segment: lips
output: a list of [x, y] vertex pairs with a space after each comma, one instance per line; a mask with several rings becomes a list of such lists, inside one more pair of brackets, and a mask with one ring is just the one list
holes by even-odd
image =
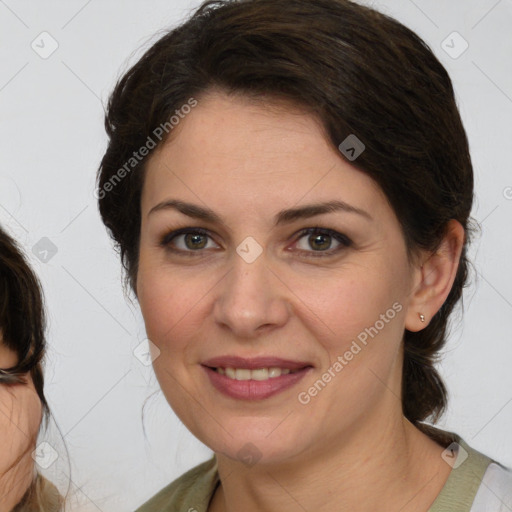
[[211, 383], [216, 390], [229, 397], [240, 400], [262, 400], [275, 395], [297, 384], [313, 367], [309, 362], [295, 361], [272, 357], [243, 358], [236, 356], [222, 356], [205, 361], [202, 365]]

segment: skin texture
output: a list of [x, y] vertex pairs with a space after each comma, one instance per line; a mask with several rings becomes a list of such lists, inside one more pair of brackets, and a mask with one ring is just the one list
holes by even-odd
[[[34, 461], [30, 455], [35, 447], [38, 432], [42, 417], [42, 406], [31, 378], [28, 374], [26, 378], [26, 384], [0, 384], [0, 512], [8, 512], [20, 501], [33, 479]], [[17, 361], [17, 354], [3, 345], [0, 337], [0, 368], [8, 368], [15, 365]]]
[[[437, 254], [420, 253], [410, 263], [399, 223], [380, 188], [367, 176], [345, 161], [326, 139], [318, 121], [286, 104], [256, 105], [243, 98], [213, 92], [200, 98], [198, 106], [173, 130], [172, 139], [154, 151], [148, 163], [141, 204], [142, 221], [137, 293], [149, 337], [160, 352], [153, 365], [162, 390], [172, 408], [191, 432], [217, 453], [221, 484], [210, 505], [210, 511], [295, 511], [302, 508], [316, 511], [427, 510], [448, 478], [450, 469], [440, 457], [443, 449], [403, 418], [400, 399], [403, 329], [414, 331], [424, 328], [446, 299], [454, 279], [464, 236], [463, 228], [454, 220]], [[299, 384], [269, 399], [250, 402], [225, 397], [212, 387], [200, 363], [212, 357], [228, 354], [244, 357], [271, 356], [309, 362], [314, 368]], [[402, 308], [306, 406], [298, 401], [298, 392], [307, 391], [367, 327], [373, 326], [397, 302]], [[371, 217], [339, 211], [273, 227], [274, 214], [283, 209], [338, 199], [367, 212]], [[171, 198], [210, 208], [224, 219], [224, 225], [191, 218], [173, 209], [150, 210]], [[200, 252], [181, 235], [165, 247], [160, 242], [169, 232], [184, 227], [208, 229]], [[332, 238], [317, 243], [299, 230], [314, 226], [335, 230], [353, 240], [347, 248]], [[254, 262], [248, 264], [235, 250], [250, 235], [264, 250]], [[249, 443], [255, 446], [258, 460], [254, 465], [244, 464], [237, 453]], [[341, 247], [334, 255], [315, 257], [324, 242], [328, 250]], [[172, 246], [194, 255], [172, 253]], [[424, 324], [419, 319], [420, 311], [427, 318]]]

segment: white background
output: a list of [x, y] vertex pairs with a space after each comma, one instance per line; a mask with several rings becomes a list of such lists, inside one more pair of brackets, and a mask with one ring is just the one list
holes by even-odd
[[[44, 285], [49, 313], [49, 348], [46, 371], [46, 393], [56, 422], [44, 438], [59, 452], [59, 457], [46, 474], [72, 492], [72, 510], [131, 511], [180, 474], [208, 457], [210, 453], [177, 420], [160, 392], [151, 367], [143, 366], [131, 351], [146, 337], [136, 304], [131, 304], [122, 293], [120, 264], [100, 220], [93, 194], [96, 171], [106, 145], [103, 123], [103, 106], [119, 75], [166, 29], [176, 25], [199, 2], [187, 0], [145, 1], [0, 1], [0, 222], [20, 240]], [[512, 0], [452, 0], [448, 2], [429, 0], [383, 0], [372, 5], [405, 23], [425, 39], [450, 73], [470, 142], [476, 178], [476, 202], [473, 215], [484, 228], [471, 253], [475, 259], [476, 279], [465, 294], [465, 316], [454, 325], [441, 367], [450, 395], [450, 408], [441, 426], [457, 432], [472, 446], [512, 467], [512, 340], [509, 323], [512, 318], [512, 275], [511, 254], [512, 184]], [[459, 32], [470, 46], [459, 58], [451, 58], [440, 45], [453, 31]], [[30, 46], [46, 30], [58, 43], [57, 51], [44, 60]], [[50, 238], [58, 252], [45, 264], [31, 250], [42, 237]], [[59, 427], [69, 451], [70, 477], [67, 457], [55, 426]], [[145, 435], [141, 418], [145, 399], [151, 395], [145, 408]]]

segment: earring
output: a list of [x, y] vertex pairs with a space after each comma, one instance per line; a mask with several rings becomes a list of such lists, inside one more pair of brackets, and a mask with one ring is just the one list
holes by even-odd
[[419, 313], [419, 317], [421, 321], [421, 322], [425, 322], [425, 316], [423, 314]]

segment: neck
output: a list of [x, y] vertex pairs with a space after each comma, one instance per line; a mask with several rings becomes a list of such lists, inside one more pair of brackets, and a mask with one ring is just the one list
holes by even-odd
[[377, 423], [371, 421], [361, 425], [355, 425], [351, 432], [344, 433], [343, 438], [335, 441], [326, 439], [324, 443], [302, 453], [292, 461], [278, 464], [259, 464], [249, 467], [219, 454], [217, 455], [219, 474], [221, 482], [209, 508], [209, 512], [233, 512], [241, 510], [248, 512], [295, 512], [299, 510], [313, 510], [320, 512], [335, 510], [339, 512], [352, 511], [397, 510], [404, 512], [426, 512], [446, 482], [451, 468], [440, 458], [443, 448], [423, 433], [402, 416], [401, 411], [386, 415], [382, 416]]

